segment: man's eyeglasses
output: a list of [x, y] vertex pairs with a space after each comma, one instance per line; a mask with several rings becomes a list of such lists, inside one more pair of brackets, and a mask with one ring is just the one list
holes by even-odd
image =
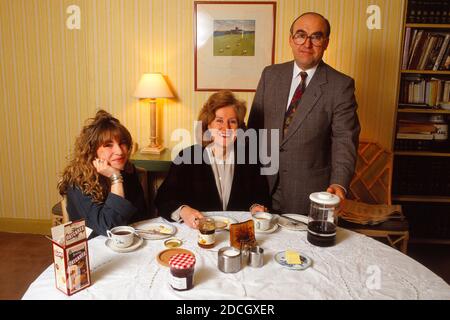
[[323, 45], [326, 38], [322, 33], [315, 33], [309, 36], [304, 32], [298, 32], [293, 35], [292, 36], [293, 42], [297, 45], [302, 45], [307, 42], [305, 41], [309, 38], [310, 39], [312, 44], [315, 46], [319, 47]]

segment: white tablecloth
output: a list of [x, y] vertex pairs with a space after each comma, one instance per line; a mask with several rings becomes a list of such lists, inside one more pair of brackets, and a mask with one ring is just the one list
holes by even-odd
[[[222, 273], [217, 267], [217, 250], [229, 244], [229, 231], [216, 233], [216, 246], [211, 249], [203, 249], [197, 246], [197, 231], [189, 228], [182, 224], [174, 223], [178, 230], [176, 237], [183, 239], [182, 247], [194, 252], [197, 260], [194, 278], [194, 289], [178, 293], [169, 286], [169, 269], [158, 264], [156, 257], [159, 252], [165, 249], [163, 240], [146, 240], [138, 250], [128, 253], [115, 253], [105, 245], [106, 238], [102, 236], [89, 240], [89, 252], [91, 268], [92, 285], [69, 298], [55, 288], [53, 265], [49, 266], [29, 287], [22, 299], [206, 299], [394, 299], [450, 299], [450, 286], [438, 276], [419, 263], [398, 251], [371, 238], [342, 228], [338, 229], [336, 246], [324, 248], [311, 245], [306, 239], [306, 231], [292, 231], [281, 228], [271, 234], [257, 234], [257, 241], [265, 251], [265, 265], [261, 268], [244, 267], [240, 272], [233, 274]], [[276, 253], [288, 249], [294, 249], [313, 259], [312, 267], [302, 271], [294, 271], [281, 267], [273, 258]], [[217, 214], [231, 216], [243, 222], [251, 217], [248, 212], [218, 212]], [[166, 222], [161, 217], [153, 221]]]

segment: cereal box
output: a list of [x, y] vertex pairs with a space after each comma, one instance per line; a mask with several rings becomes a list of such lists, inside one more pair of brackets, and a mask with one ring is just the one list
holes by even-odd
[[71, 222], [52, 228], [52, 242], [53, 250], [56, 287], [69, 296], [91, 285], [88, 248], [87, 235], [91, 230], [85, 226], [85, 220], [79, 220], [81, 221]]

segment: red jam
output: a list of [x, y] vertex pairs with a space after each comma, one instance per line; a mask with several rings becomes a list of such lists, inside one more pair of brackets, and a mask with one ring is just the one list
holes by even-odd
[[173, 289], [179, 291], [184, 291], [189, 290], [193, 288], [193, 279], [195, 264], [196, 261], [194, 256], [190, 254], [183, 253], [172, 256], [169, 261], [170, 271], [170, 284]]

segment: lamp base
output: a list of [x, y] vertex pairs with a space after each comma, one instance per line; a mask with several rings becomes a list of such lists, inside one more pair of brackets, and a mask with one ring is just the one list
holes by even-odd
[[160, 154], [164, 149], [165, 151], [165, 147], [160, 145], [156, 145], [158, 146], [152, 146], [154, 147], [148, 146], [146, 147], [141, 149], [140, 152], [142, 154]]

